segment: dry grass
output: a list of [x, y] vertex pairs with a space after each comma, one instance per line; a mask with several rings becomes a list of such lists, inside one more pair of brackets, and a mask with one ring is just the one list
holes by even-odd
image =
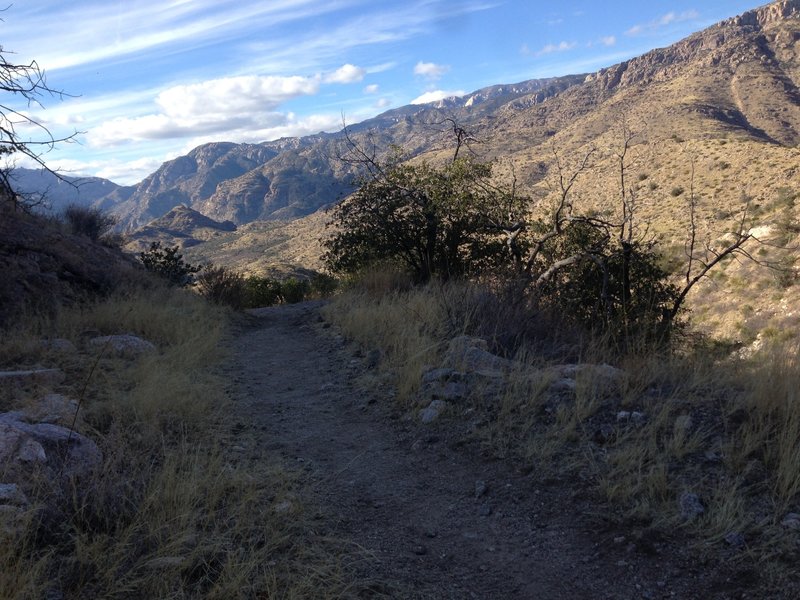
[[[555, 392], [552, 365], [562, 362], [564, 356], [581, 356], [581, 363], [605, 363], [601, 343], [585, 343], [579, 351], [553, 353], [556, 359], [541, 351], [542, 340], [517, 350], [516, 365], [501, 396], [491, 399], [474, 396], [448, 414], [469, 413], [484, 444], [500, 455], [545, 475], [586, 483], [617, 518], [668, 531], [684, 531], [705, 550], [725, 551], [774, 564], [796, 555], [791, 531], [780, 523], [788, 512], [800, 512], [800, 368], [797, 347], [778, 340], [748, 360], [701, 343], [670, 354], [641, 348], [617, 364], [626, 376], [611, 387], [597, 369], [580, 370], [572, 392]], [[388, 358], [385, 364], [407, 408], [413, 408], [423, 365], [438, 366], [448, 339], [463, 333], [502, 338], [502, 319], [486, 328], [486, 293], [475, 287], [459, 284], [375, 295], [353, 290], [335, 299], [327, 314], [349, 337], [369, 348], [380, 348]], [[684, 491], [699, 495], [706, 512], [693, 520], [682, 517], [679, 499]], [[619, 418], [620, 411], [641, 413], [641, 419]], [[744, 535], [745, 545], [731, 545], [732, 534]], [[520, 327], [518, 318], [505, 321], [505, 327]], [[559, 343], [553, 335], [548, 342]]]
[[[46, 479], [33, 477], [24, 485], [31, 502], [23, 529], [0, 540], [0, 598], [44, 598], [57, 593], [66, 598], [328, 598], [348, 596], [348, 586], [337, 543], [315, 537], [308, 529], [303, 505], [297, 501], [299, 481], [267, 458], [247, 461], [229, 450], [234, 441], [223, 379], [215, 373], [230, 316], [186, 291], [162, 288], [148, 291], [128, 290], [83, 308], [63, 309], [54, 321], [30, 318], [0, 338], [0, 363], [8, 367], [53, 366], [64, 370], [68, 380], [54, 391], [78, 398], [86, 383], [79, 431], [97, 441], [105, 457], [100, 471], [63, 492]], [[132, 333], [155, 343], [159, 352], [132, 361], [90, 353], [60, 354], [42, 349], [41, 337], [69, 339], [79, 347], [88, 335]], [[5, 394], [0, 410], [18, 406], [31, 394], [42, 395], [46, 388]]]

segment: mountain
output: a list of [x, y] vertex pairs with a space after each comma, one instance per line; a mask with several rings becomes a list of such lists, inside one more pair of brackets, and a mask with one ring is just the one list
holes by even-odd
[[59, 213], [72, 204], [89, 206], [119, 190], [120, 186], [108, 180], [96, 177], [75, 177], [54, 173], [46, 169], [14, 168], [10, 174], [11, 181], [17, 191], [36, 200], [41, 199], [41, 210], [46, 212]]
[[[591, 159], [572, 190], [574, 201], [603, 215], [614, 211], [621, 201], [619, 155], [627, 141], [625, 169], [626, 193], [636, 197], [637, 219], [676, 265], [684, 256], [691, 198], [695, 198], [698, 241], [711, 249], [724, 242], [726, 233], [739, 225], [743, 209], [763, 242], [757, 258], [779, 265], [791, 265], [791, 258], [772, 246], [800, 244], [800, 0], [781, 0], [717, 24], [672, 45], [589, 74], [486, 88], [466, 96], [424, 105], [398, 108], [348, 128], [354, 141], [379, 151], [398, 143], [412, 155], [436, 162], [452, 156], [452, 130], [447, 119], [454, 119], [479, 141], [470, 148], [482, 159], [498, 159], [497, 175], [515, 178], [519, 190], [544, 203], [560, 175], [570, 175], [587, 154]], [[346, 148], [341, 134], [326, 134], [259, 145], [266, 159], [240, 174], [200, 189], [205, 169], [193, 168], [183, 184], [166, 176], [173, 168], [170, 162], [136, 188], [130, 199], [130, 207], [143, 206], [144, 189], [177, 203], [181, 184], [192, 199], [188, 205], [215, 219], [228, 219], [240, 226], [190, 250], [216, 261], [215, 254], [239, 268], [258, 270], [270, 262], [304, 261], [303, 266], [318, 267], [319, 236], [324, 234], [324, 215], [295, 218], [336, 201], [347, 190], [353, 166], [337, 159]], [[727, 265], [701, 287], [692, 304], [695, 316], [710, 327], [731, 338], [752, 339], [759, 331], [798, 326], [800, 312], [789, 309], [798, 271], [769, 271], [746, 261]], [[226, 145], [232, 157], [246, 151], [247, 145]], [[193, 154], [210, 151], [205, 145], [184, 158], [191, 163]], [[170, 201], [157, 208], [166, 213]]]
[[223, 232], [231, 232], [236, 230], [236, 225], [230, 221], [218, 222], [184, 205], [179, 205], [171, 209], [164, 215], [127, 236], [125, 249], [132, 252], [139, 252], [148, 249], [151, 242], [157, 241], [166, 246], [178, 246], [182, 248], [193, 246], [212, 239], [218, 236]]

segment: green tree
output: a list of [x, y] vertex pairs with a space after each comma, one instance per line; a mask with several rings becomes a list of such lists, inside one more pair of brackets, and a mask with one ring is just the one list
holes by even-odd
[[187, 263], [180, 252], [178, 246], [170, 247], [163, 247], [159, 241], [151, 242], [149, 249], [139, 254], [139, 259], [145, 269], [162, 277], [173, 285], [184, 286], [192, 284], [194, 280], [194, 275], [200, 271], [202, 267]]
[[409, 271], [417, 282], [425, 283], [434, 277], [444, 279], [473, 275], [503, 262], [506, 251], [493, 224], [492, 215], [509, 208], [509, 203], [519, 207], [524, 202], [492, 184], [492, 164], [456, 156], [451, 162], [440, 167], [424, 162], [417, 164], [403, 163], [404, 155], [397, 148], [382, 165], [369, 158], [370, 174], [362, 180], [356, 192], [332, 209], [335, 233], [324, 242], [326, 264], [332, 272], [353, 273], [380, 262], [400, 263]]

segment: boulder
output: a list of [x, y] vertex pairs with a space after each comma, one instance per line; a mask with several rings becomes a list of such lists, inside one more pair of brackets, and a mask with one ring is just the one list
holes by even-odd
[[0, 483], [0, 505], [13, 505], [24, 506], [30, 502], [27, 497], [17, 484], [5, 483]]
[[41, 340], [41, 347], [46, 350], [58, 354], [76, 354], [78, 351], [75, 345], [70, 340], [62, 338], [56, 338], [52, 339]]
[[102, 463], [102, 454], [97, 445], [87, 437], [63, 427], [48, 423], [33, 423], [27, 422], [25, 413], [18, 411], [0, 414], [0, 465], [4, 465], [6, 474], [18, 482], [24, 479], [31, 467], [37, 464], [51, 469], [69, 478], [87, 475]]
[[156, 352], [156, 347], [148, 341], [130, 334], [122, 334], [120, 335], [101, 336], [91, 338], [88, 342], [89, 347], [96, 351], [101, 351], [108, 355], [123, 358], [136, 358], [144, 354]]
[[486, 340], [468, 336], [460, 336], [450, 340], [444, 359], [445, 366], [464, 371], [509, 371], [514, 366], [513, 362], [488, 352]]
[[58, 424], [67, 426], [71, 425], [78, 410], [78, 402], [63, 395], [52, 393], [46, 395], [37, 402], [23, 410], [26, 421], [32, 422]]

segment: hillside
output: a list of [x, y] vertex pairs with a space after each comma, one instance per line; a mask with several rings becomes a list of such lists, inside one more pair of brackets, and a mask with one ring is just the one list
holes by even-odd
[[125, 249], [132, 252], [137, 252], [147, 249], [151, 242], [157, 241], [166, 246], [178, 246], [182, 248], [193, 246], [212, 239], [220, 235], [224, 232], [231, 232], [236, 230], [236, 226], [230, 221], [218, 222], [184, 205], [178, 205], [159, 218], [155, 220], [126, 237]]
[[68, 206], [72, 204], [88, 206], [119, 192], [120, 186], [108, 180], [97, 177], [75, 177], [62, 173], [56, 174], [45, 169], [14, 168], [11, 173], [10, 179], [18, 193], [28, 197], [38, 204], [37, 209], [43, 212], [60, 213]]

